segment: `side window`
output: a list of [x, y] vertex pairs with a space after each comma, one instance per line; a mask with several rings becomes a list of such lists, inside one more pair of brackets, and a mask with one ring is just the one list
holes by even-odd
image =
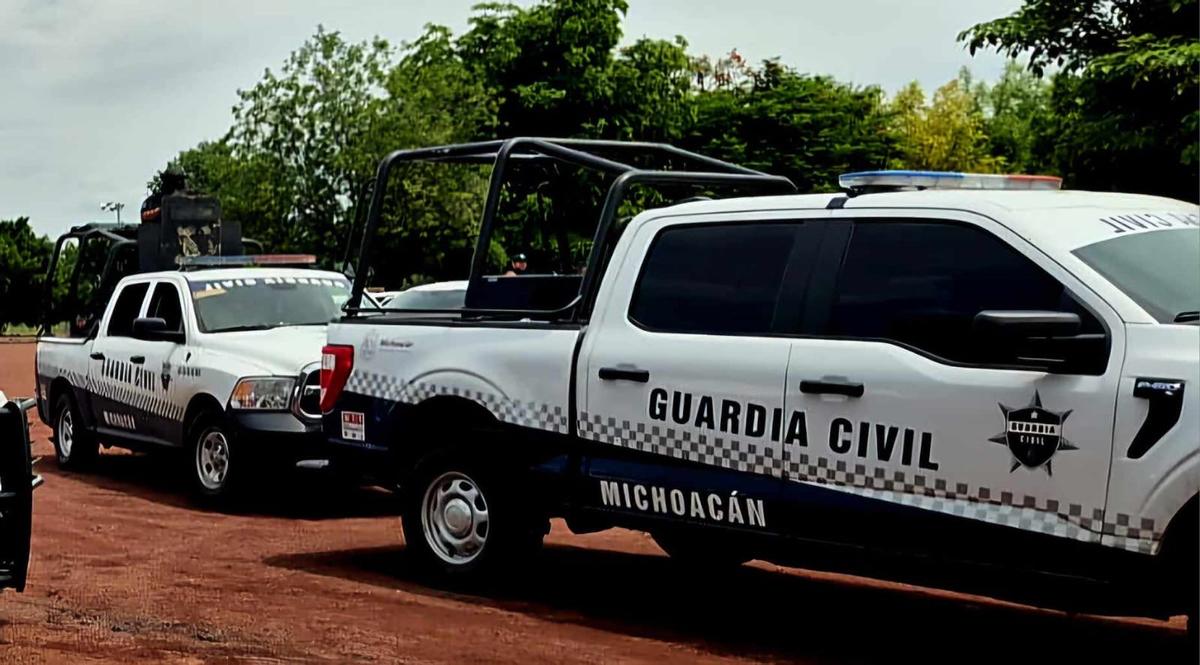
[[1033, 310], [1070, 311], [1080, 314], [1084, 332], [1102, 332], [1100, 321], [1076, 303], [1057, 280], [996, 236], [971, 226], [934, 222], [856, 222], [839, 278], [828, 330], [831, 335], [852, 338], [883, 339], [904, 343], [951, 362], [979, 363], [988, 361], [987, 350], [973, 343], [972, 326], [975, 315], [984, 310]]
[[669, 332], [744, 335], [764, 334], [776, 329], [776, 308], [802, 224], [798, 223], [741, 223], [728, 225], [683, 226], [664, 230], [653, 242], [644, 263], [632, 300], [629, 316], [636, 325], [655, 331]]
[[120, 291], [107, 327], [107, 336], [131, 336], [133, 323], [139, 314], [142, 303], [149, 287], [148, 283], [143, 282], [127, 285]]
[[179, 293], [175, 285], [168, 282], [160, 282], [155, 288], [147, 312], [147, 316], [161, 318], [166, 322], [168, 330], [179, 332], [183, 331], [182, 311]]

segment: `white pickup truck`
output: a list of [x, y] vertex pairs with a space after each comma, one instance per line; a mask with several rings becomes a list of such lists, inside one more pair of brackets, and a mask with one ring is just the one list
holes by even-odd
[[690, 202], [644, 212], [596, 241], [585, 278], [549, 274], [536, 280], [574, 280], [579, 296], [537, 311], [495, 311], [480, 300], [490, 289], [518, 287], [525, 278], [472, 274], [466, 308], [436, 317], [364, 316], [355, 309], [329, 327], [321, 383], [325, 431], [335, 443], [384, 455], [403, 494], [405, 542], [413, 556], [446, 574], [478, 574], [540, 542], [548, 517], [562, 515], [577, 532], [617, 526], [648, 530], [670, 555], [714, 564], [764, 558], [846, 569], [866, 551], [897, 561], [934, 561], [1107, 583], [1121, 590], [1121, 608], [1195, 613], [1200, 435], [1200, 215], [1192, 204], [1147, 196], [1056, 190], [1058, 179], [884, 172], [844, 176], [845, 194], [766, 196]]
[[257, 266], [143, 273], [121, 279], [97, 324], [81, 337], [40, 336], [37, 346], [37, 400], [39, 416], [52, 427], [58, 463], [69, 468], [84, 466], [95, 458], [99, 444], [137, 449], [166, 448], [186, 451], [188, 476], [200, 496], [221, 497], [254, 480], [255, 468], [327, 465], [318, 415], [317, 368], [326, 327], [349, 297], [350, 282], [341, 274], [310, 269]]

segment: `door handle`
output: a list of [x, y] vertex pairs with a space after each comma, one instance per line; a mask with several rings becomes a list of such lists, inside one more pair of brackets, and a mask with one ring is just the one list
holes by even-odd
[[803, 393], [812, 394], [834, 394], [843, 395], [854, 398], [861, 397], [864, 393], [864, 387], [862, 383], [843, 381], [819, 381], [803, 380], [800, 385], [800, 389]]
[[130, 361], [135, 364], [144, 364], [145, 360], [145, 357], [141, 355], [134, 355], [136, 356], [131, 356]]
[[642, 383], [648, 382], [649, 378], [649, 373], [647, 370], [618, 368], [614, 367], [602, 367], [599, 371], [599, 378], [606, 381], [617, 380], [624, 380]]
[[93, 352], [88, 355], [93, 360], [105, 360], [105, 355], [101, 352]]

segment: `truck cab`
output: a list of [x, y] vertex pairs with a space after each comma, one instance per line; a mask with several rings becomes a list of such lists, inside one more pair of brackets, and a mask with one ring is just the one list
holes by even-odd
[[[1057, 178], [889, 172], [848, 174], [841, 194], [751, 196], [675, 203], [616, 222], [613, 189], [606, 198], [584, 278], [541, 307], [489, 308], [486, 294], [510, 293], [520, 285], [472, 269], [465, 307], [415, 322], [398, 312], [372, 318], [349, 314], [330, 326], [322, 372], [324, 430], [336, 444], [379, 454], [392, 468], [405, 505], [403, 526], [410, 551], [444, 575], [469, 575], [500, 567], [539, 542], [548, 517], [561, 516], [576, 532], [619, 526], [647, 530], [669, 554], [711, 566], [760, 558], [906, 579], [920, 567], [957, 571], [938, 583], [970, 591], [1015, 574], [1028, 584], [992, 586], [988, 593], [1017, 598], [1067, 579], [1104, 589], [1091, 609], [1195, 614], [1197, 494], [1200, 489], [1200, 314], [1200, 215], [1192, 204], [1147, 196], [1061, 191]], [[614, 191], [627, 179], [656, 178], [637, 171], [615, 178]], [[1077, 602], [1083, 596], [1062, 593], [1054, 602]]]

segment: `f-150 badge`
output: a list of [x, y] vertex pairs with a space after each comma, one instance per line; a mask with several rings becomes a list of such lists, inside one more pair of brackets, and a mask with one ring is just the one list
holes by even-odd
[[1042, 467], [1052, 476], [1052, 459], [1059, 450], [1074, 450], [1078, 448], [1064, 437], [1064, 423], [1072, 411], [1053, 412], [1043, 408], [1039, 393], [1035, 391], [1033, 401], [1024, 408], [1013, 408], [999, 404], [1005, 419], [1005, 431], [990, 438], [990, 442], [1007, 445], [1013, 457], [1010, 473], [1022, 465], [1030, 469]]

